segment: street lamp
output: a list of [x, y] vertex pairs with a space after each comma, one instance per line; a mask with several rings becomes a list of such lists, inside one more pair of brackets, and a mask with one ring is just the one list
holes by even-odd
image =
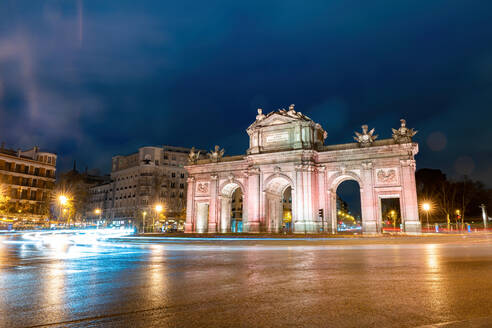
[[429, 212], [431, 208], [430, 204], [428, 203], [424, 203], [422, 206], [423, 209], [426, 213], [427, 225], [428, 230], [429, 228]]
[[94, 211], [95, 214], [99, 216], [97, 224], [97, 228], [99, 227], [99, 223], [101, 220], [101, 209], [97, 208]]
[[[67, 196], [62, 194], [58, 196], [58, 201], [60, 205], [60, 212], [64, 213], [62, 214], [64, 215], [67, 211], [67, 209], [63, 207], [68, 204], [68, 198]], [[67, 218], [68, 226], [70, 226], [69, 219], [70, 218]], [[61, 213], [60, 216], [62, 216]]]
[[[156, 216], [158, 216], [163, 209], [163, 206], [160, 204], [156, 204], [158, 205], [155, 205]], [[153, 219], [153, 224], [152, 231], [154, 232], [155, 225], [155, 221]]]
[[147, 214], [147, 212], [145, 211], [142, 212], [143, 220], [143, 233], [145, 233], [145, 218]]

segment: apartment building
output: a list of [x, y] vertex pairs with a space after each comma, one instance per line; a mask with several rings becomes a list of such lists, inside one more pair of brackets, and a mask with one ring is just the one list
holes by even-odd
[[[144, 216], [150, 221], [158, 217], [165, 217], [169, 220], [184, 221], [187, 181], [187, 173], [184, 167], [187, 163], [190, 149], [181, 147], [167, 146], [157, 147], [147, 146], [139, 148], [138, 152], [128, 155], [117, 155], [112, 158], [111, 182], [98, 185], [90, 188], [90, 212], [86, 213], [88, 217], [138, 225], [142, 222]], [[158, 215], [154, 209], [157, 204], [163, 206], [162, 215]]]
[[1, 215], [3, 220], [16, 221], [23, 221], [26, 225], [44, 222], [49, 217], [49, 206], [55, 183], [55, 179], [57, 155], [53, 153], [43, 152], [37, 147], [24, 151], [20, 150], [6, 149], [3, 144], [0, 148], [0, 173], [1, 195], [3, 200], [1, 210]]

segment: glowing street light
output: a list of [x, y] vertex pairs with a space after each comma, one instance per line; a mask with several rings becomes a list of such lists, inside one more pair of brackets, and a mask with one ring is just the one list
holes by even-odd
[[[157, 216], [162, 212], [163, 208], [164, 207], [160, 204], [156, 204], [155, 207], [156, 216]], [[152, 230], [154, 233], [155, 223], [155, 216], [153, 219], [153, 223]]]
[[68, 200], [67, 196], [63, 195], [60, 195], [58, 198], [58, 200], [60, 204], [61, 205], [63, 206], [67, 204]]
[[147, 212], [145, 211], [142, 212], [143, 220], [143, 231], [145, 234], [145, 218], [147, 214]]
[[431, 209], [431, 207], [429, 203], [424, 203], [422, 206], [423, 209], [426, 213], [427, 227], [429, 230], [429, 212]]
[[94, 211], [95, 214], [99, 216], [96, 226], [98, 227], [96, 228], [99, 228], [99, 224], [101, 220], [101, 213], [102, 213], [101, 209], [97, 208]]
[[393, 221], [393, 227], [395, 230], [396, 226], [396, 212], [395, 210], [391, 210], [390, 213], [391, 217]]

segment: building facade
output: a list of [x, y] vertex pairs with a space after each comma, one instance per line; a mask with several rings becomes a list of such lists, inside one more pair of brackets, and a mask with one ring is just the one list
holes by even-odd
[[35, 147], [27, 151], [7, 149], [2, 145], [0, 149], [0, 177], [2, 201], [2, 216], [6, 220], [19, 222], [23, 221], [25, 225], [44, 223], [49, 216], [49, 208], [55, 183], [57, 154], [46, 152], [41, 152], [39, 148]]
[[[145, 217], [147, 221], [146, 226], [153, 220], [165, 218], [167, 221], [173, 220], [177, 223], [184, 220], [187, 184], [187, 173], [184, 167], [187, 162], [190, 149], [186, 148], [169, 146], [161, 147], [142, 147], [135, 153], [124, 156], [120, 155], [112, 157], [111, 181], [90, 188], [90, 204], [87, 216], [96, 219], [100, 218], [111, 221], [119, 221], [133, 224], [140, 227]], [[156, 213], [155, 207], [159, 203], [163, 208], [161, 213]]]
[[322, 126], [291, 107], [287, 110], [280, 110], [264, 115], [260, 109], [255, 121], [247, 130], [250, 140], [250, 146], [245, 155], [225, 157], [218, 146], [209, 155], [209, 159], [193, 159], [186, 168], [189, 174], [187, 200], [186, 232], [230, 232], [232, 195], [239, 187], [243, 196], [243, 209], [242, 218], [243, 232], [281, 232], [285, 221], [282, 215], [285, 211], [285, 192], [290, 189], [291, 199], [292, 233], [313, 233], [324, 231], [337, 232], [337, 221], [336, 191], [340, 183], [346, 180], [355, 180], [360, 186], [362, 231], [371, 234], [380, 233], [382, 228], [381, 201], [388, 198], [399, 198], [404, 231], [408, 233], [419, 233], [420, 229], [415, 181], [415, 156], [419, 146], [410, 139], [417, 132], [407, 128], [403, 119], [399, 129], [393, 129], [393, 139], [375, 140], [374, 130], [368, 131], [367, 126], [362, 126], [362, 133], [356, 132], [355, 143], [325, 146], [324, 142], [327, 135]]

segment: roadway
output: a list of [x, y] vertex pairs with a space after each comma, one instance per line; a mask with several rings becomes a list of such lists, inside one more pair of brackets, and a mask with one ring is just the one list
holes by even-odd
[[48, 237], [37, 240], [32, 236], [27, 240], [18, 235], [0, 235], [0, 327], [310, 327], [492, 327], [492, 235], [373, 238], [347, 238], [278, 240], [260, 239], [241, 240], [177, 239], [124, 237], [106, 240], [65, 239]]

